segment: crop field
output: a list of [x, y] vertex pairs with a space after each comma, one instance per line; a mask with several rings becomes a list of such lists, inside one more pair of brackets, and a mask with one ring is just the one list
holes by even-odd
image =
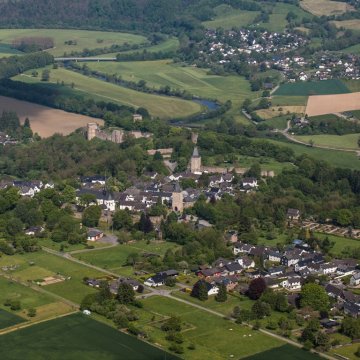
[[233, 8], [229, 5], [223, 4], [214, 9], [216, 16], [214, 20], [203, 22], [204, 26], [209, 29], [214, 29], [219, 28], [230, 29], [234, 27], [243, 27], [247, 26], [252, 23], [256, 16], [260, 13], [256, 11], [247, 11]]
[[123, 268], [129, 255], [134, 254], [149, 253], [153, 253], [161, 255], [165, 254], [166, 250], [177, 248], [176, 244], [167, 242], [156, 244], [148, 244], [144, 241], [134, 243], [126, 245], [126, 244], [117, 246], [112, 248], [75, 254], [74, 256], [83, 261], [103, 268], [112, 270], [116, 272], [123, 273], [123, 271], [131, 271], [132, 269], [128, 267], [127, 268]]
[[[125, 43], [132, 44], [137, 44], [146, 43], [147, 39], [143, 36], [125, 33], [78, 30], [48, 29], [0, 29], [0, 45], [11, 45], [14, 39], [24, 37], [50, 37], [54, 39], [54, 48], [47, 51], [55, 56], [61, 56], [65, 53], [69, 53], [73, 51], [81, 51], [85, 48], [91, 49], [109, 47], [112, 45], [121, 45]], [[66, 45], [65, 42], [70, 40], [77, 43], [75, 45]]]
[[42, 137], [49, 137], [56, 133], [60, 133], [64, 135], [68, 135], [77, 129], [86, 126], [87, 123], [92, 122], [96, 122], [103, 126], [103, 120], [97, 119], [82, 115], [70, 113], [60, 110], [47, 107], [40, 105], [7, 97], [0, 96], [0, 113], [3, 111], [15, 111], [22, 122], [24, 122], [25, 118], [29, 118], [32, 129], [34, 133], [38, 133]]
[[[360, 92], [360, 80], [344, 80], [346, 79], [342, 80], [342, 81], [348, 89], [352, 92]], [[360, 47], [360, 44], [359, 45]]]
[[171, 60], [160, 60], [156, 61], [121, 62], [105, 63], [88, 63], [88, 66], [92, 69], [100, 71], [104, 73], [121, 75], [123, 79], [136, 82], [140, 80], [145, 80], [148, 86], [159, 88], [163, 86], [169, 86], [172, 88], [185, 90], [194, 95], [206, 98], [217, 99], [223, 101], [230, 100], [235, 103], [242, 103], [246, 97], [255, 97], [256, 93], [251, 92], [249, 82], [242, 77], [238, 76], [225, 76], [207, 75], [208, 70], [174, 64]]
[[290, 96], [284, 95], [280, 96], [276, 95], [274, 96], [273, 94], [272, 99], [272, 105], [277, 107], [282, 106], [306, 106], [307, 98], [307, 96]]
[[306, 109], [306, 113], [309, 117], [313, 116], [338, 113], [355, 110], [360, 110], [360, 92], [355, 93], [346, 94], [326, 95], [318, 95], [309, 97]]
[[7, 334], [0, 336], [1, 358], [4, 360], [25, 359], [41, 359], [62, 360], [66, 359], [91, 360], [119, 359], [134, 360], [156, 360], [165, 358], [171, 360], [179, 359], [177, 357], [163, 351], [133, 337], [120, 332], [109, 326], [92, 319], [81, 314], [75, 314], [54, 320], [36, 325]]
[[336, 135], [330, 135], [326, 134], [322, 135], [308, 135], [296, 136], [296, 139], [303, 141], [307, 143], [311, 140], [313, 141], [315, 145], [320, 145], [327, 146], [335, 148], [344, 149], [352, 149], [357, 150], [359, 149], [358, 145], [358, 141], [360, 134], [359, 134]]
[[[194, 102], [172, 97], [161, 96], [139, 92], [89, 77], [80, 74], [63, 68], [55, 69], [51, 69], [50, 80], [51, 83], [61, 83], [63, 80], [66, 85], [74, 84], [74, 88], [88, 95], [92, 95], [103, 100], [132, 106], [136, 108], [140, 107], [144, 107], [148, 109], [152, 116], [168, 119], [172, 117], [176, 117], [187, 116], [201, 111], [202, 108], [200, 104]], [[40, 83], [41, 79], [24, 76], [18, 76], [14, 79], [34, 83]], [[26, 77], [26, 80], [21, 79]]]
[[280, 86], [274, 94], [274, 95], [287, 96], [301, 96], [320, 95], [339, 94], [343, 94], [351, 92], [347, 88], [342, 81], [335, 79], [333, 80], [306, 82], [287, 83]]
[[285, 146], [290, 148], [294, 151], [296, 156], [307, 154], [315, 159], [321, 160], [325, 161], [329, 163], [333, 166], [341, 168], [348, 168], [356, 170], [360, 170], [360, 160], [358, 156], [353, 152], [346, 152], [338, 150], [332, 150], [324, 149], [302, 145], [290, 142], [281, 141], [273, 140], [267, 140], [273, 143], [281, 146]]
[[[46, 273], [53, 274], [58, 274], [64, 276], [66, 280], [55, 284], [44, 286], [46, 290], [75, 302], [80, 303], [84, 296], [96, 290], [87, 286], [82, 281], [84, 277], [99, 277], [104, 275], [97, 271], [54, 255], [43, 252], [34, 253], [21, 255], [7, 256], [0, 258], [0, 267], [5, 266], [12, 266], [17, 265], [16, 270], [11, 272], [11, 275], [15, 278], [25, 281], [30, 280], [38, 280], [38, 276]], [[1, 302], [1, 292], [0, 294], [0, 304]], [[45, 304], [43, 302], [37, 306]], [[26, 288], [24, 290], [32, 290]]]
[[324, 16], [339, 15], [349, 11], [353, 11], [354, 9], [352, 6], [344, 2], [328, 0], [301, 0], [300, 5], [303, 9], [317, 16]]
[[360, 20], [358, 19], [350, 19], [352, 20], [334, 21], [330, 22], [335, 25], [337, 28], [342, 27], [347, 29], [356, 30], [360, 30]]
[[25, 321], [24, 319], [18, 316], [11, 312], [6, 311], [2, 309], [0, 309], [0, 330], [11, 326], [16, 325]]

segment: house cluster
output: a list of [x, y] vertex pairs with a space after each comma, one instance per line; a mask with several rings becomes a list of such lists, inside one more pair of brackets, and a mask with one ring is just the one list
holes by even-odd
[[7, 134], [3, 132], [0, 132], [0, 144], [4, 146], [7, 145], [13, 145], [18, 143], [18, 141], [13, 139]]
[[43, 182], [39, 180], [25, 181], [16, 180], [10, 181], [3, 180], [0, 184], [0, 189], [5, 189], [9, 187], [14, 187], [18, 189], [20, 195], [24, 197], [33, 197], [43, 189], [54, 188], [54, 184], [50, 182], [48, 183], [43, 183]]
[[[120, 284], [125, 283], [129, 285], [133, 288], [134, 291], [138, 291], [140, 286], [141, 286], [141, 283], [134, 279], [128, 278], [124, 278], [120, 277], [120, 278], [113, 280], [112, 279], [109, 283], [109, 288], [111, 292], [115, 295], [118, 293], [118, 289], [120, 285]], [[99, 279], [89, 278], [90, 279], [85, 279], [86, 286], [87, 285], [95, 288], [99, 288], [104, 281], [103, 279]]]
[[269, 54], [280, 54], [295, 50], [305, 45], [307, 40], [297, 33], [287, 32], [282, 33], [270, 32], [265, 30], [251, 29], [241, 29], [236, 31], [232, 30], [225, 31], [207, 30], [205, 39], [199, 52], [200, 58], [203, 57], [207, 60], [211, 59], [212, 62], [217, 62], [221, 64], [226, 63], [242, 54], [247, 56], [248, 63], [252, 65], [259, 65], [259, 58], [258, 54], [268, 55]]
[[180, 274], [175, 270], [169, 269], [171, 270], [168, 270], [156, 273], [155, 275], [147, 279], [144, 283], [146, 286], [155, 287], [165, 285], [167, 279], [171, 278], [175, 278]]

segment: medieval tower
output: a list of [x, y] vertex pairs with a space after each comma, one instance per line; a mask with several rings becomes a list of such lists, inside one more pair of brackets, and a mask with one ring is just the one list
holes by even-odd
[[89, 140], [89, 141], [96, 137], [96, 134], [98, 129], [98, 125], [95, 123], [88, 123], [87, 126], [87, 140]]
[[172, 193], [172, 210], [176, 212], [183, 212], [184, 207], [183, 204], [183, 195], [179, 185], [179, 183], [176, 183], [175, 187]]
[[196, 174], [200, 174], [201, 172], [201, 158], [199, 154], [198, 149], [199, 148], [195, 147], [190, 161], [190, 172]]

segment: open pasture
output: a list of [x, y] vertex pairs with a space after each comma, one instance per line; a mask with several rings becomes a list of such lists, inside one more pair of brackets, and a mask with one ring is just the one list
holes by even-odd
[[312, 140], [315, 145], [319, 145], [342, 149], [351, 149], [358, 150], [358, 144], [357, 144], [360, 134], [335, 135], [330, 135], [327, 134], [323, 135], [308, 135], [296, 136], [296, 139], [308, 143]]
[[[133, 44], [140, 44], [148, 42], [145, 37], [138, 35], [125, 33], [96, 31], [78, 30], [48, 29], [0, 29], [0, 44], [7, 45], [11, 45], [14, 39], [24, 37], [50, 37], [54, 39], [54, 48], [47, 50], [50, 53], [55, 56], [61, 56], [65, 53], [69, 53], [73, 51], [81, 51], [85, 48], [90, 49], [109, 47], [112, 45], [123, 45], [124, 43]], [[64, 43], [72, 40], [73, 45], [68, 45]]]
[[234, 103], [241, 104], [246, 97], [251, 98], [257, 95], [251, 92], [249, 82], [242, 77], [233, 75], [225, 76], [209, 75], [205, 69], [200, 69], [195, 67], [183, 66], [174, 63], [170, 60], [145, 61], [129, 62], [97, 63], [87, 63], [90, 68], [104, 73], [121, 75], [123, 79], [136, 82], [140, 80], [145, 80], [148, 86], [158, 88], [168, 86], [174, 89], [180, 89], [185, 90], [194, 95], [205, 98], [218, 99], [222, 101], [230, 100]]
[[317, 16], [326, 16], [339, 15], [354, 10], [354, 7], [344, 2], [328, 0], [301, 0], [300, 5], [304, 10], [309, 12]]
[[340, 113], [348, 111], [356, 110], [360, 110], [360, 91], [355, 93], [346, 94], [326, 95], [317, 95], [309, 97], [306, 109], [306, 114], [311, 117], [312, 116], [323, 115], [327, 114]]
[[103, 120], [93, 118], [78, 114], [69, 113], [61, 110], [55, 109], [40, 105], [7, 97], [0, 96], [0, 113], [4, 111], [12, 111], [16, 112], [21, 121], [24, 122], [25, 118], [29, 118], [31, 127], [34, 133], [38, 133], [42, 137], [49, 137], [56, 133], [67, 135], [90, 122], [96, 122], [103, 126]]
[[287, 83], [281, 85], [274, 94], [276, 96], [304, 96], [317, 95], [340, 94], [349, 93], [350, 91], [342, 81], [335, 79], [334, 80], [318, 81], [305, 82]]
[[1, 357], [3, 360], [26, 359], [41, 359], [62, 360], [66, 359], [89, 360], [102, 360], [115, 359], [138, 360], [154, 360], [163, 359], [174, 360], [179, 358], [139, 340], [135, 337], [124, 334], [109, 326], [92, 319], [81, 314], [75, 314], [47, 322], [42, 323], [4, 335], [0, 336]]
[[274, 106], [268, 109], [263, 109], [256, 111], [257, 115], [258, 115], [263, 119], [267, 120], [272, 118], [282, 116], [289, 113], [294, 114], [303, 114], [305, 111], [305, 106], [297, 105], [293, 105], [295, 106], [285, 106], [277, 107], [279, 106], [274, 107]]
[[[190, 101], [177, 98], [144, 93], [136, 91], [93, 78], [88, 77], [83, 75], [63, 68], [51, 69], [50, 80], [51, 83], [61, 83], [62, 81], [67, 85], [74, 84], [74, 89], [80, 91], [88, 96], [93, 96], [104, 101], [113, 102], [132, 106], [136, 108], [141, 107], [147, 108], [152, 116], [159, 117], [163, 119], [168, 119], [172, 117], [178, 117], [187, 116], [201, 111], [202, 107], [200, 104]], [[41, 79], [28, 76], [18, 76], [14, 78], [19, 81], [23, 81], [31, 83], [41, 83]]]
[[353, 19], [349, 20], [335, 21], [330, 22], [335, 25], [338, 28], [342, 27], [346, 29], [356, 30], [360, 30], [360, 19]]

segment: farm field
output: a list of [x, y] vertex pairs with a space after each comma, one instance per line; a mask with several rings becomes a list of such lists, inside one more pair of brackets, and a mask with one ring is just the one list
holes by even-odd
[[109, 269], [123, 274], [123, 271], [133, 271], [130, 267], [123, 268], [129, 255], [136, 253], [136, 254], [147, 253], [153, 253], [161, 255], [165, 254], [166, 250], [177, 248], [176, 244], [167, 242], [156, 244], [148, 244], [144, 241], [140, 241], [135, 243], [126, 245], [126, 244], [117, 246], [112, 248], [75, 254], [72, 255], [80, 260], [81, 260], [105, 269]]
[[360, 30], [360, 20], [358, 19], [350, 19], [352, 20], [334, 21], [330, 22], [335, 25], [337, 27], [343, 27], [347, 29], [356, 30]]
[[80, 303], [85, 295], [95, 291], [94, 289], [87, 286], [82, 282], [84, 277], [100, 277], [104, 274], [97, 271], [54, 255], [43, 252], [39, 252], [22, 255], [6, 256], [0, 258], [0, 267], [5, 266], [18, 266], [16, 270], [10, 273], [14, 278], [18, 278], [23, 281], [40, 280], [44, 277], [58, 274], [64, 276], [67, 280], [54, 284], [45, 286], [44, 289], [74, 302]]
[[[342, 81], [348, 89], [352, 92], [360, 92], [360, 80], [344, 80], [346, 79], [342, 80]], [[360, 49], [360, 43], [359, 45], [359, 51]]]
[[308, 100], [306, 110], [306, 114], [311, 117], [312, 116], [323, 115], [327, 114], [338, 113], [355, 110], [360, 110], [360, 91], [355, 93], [346, 94], [326, 95], [320, 95], [310, 96]]
[[307, 96], [294, 96], [280, 95], [282, 96], [277, 95], [273, 95], [272, 98], [272, 102], [273, 106], [278, 106], [276, 107], [283, 106], [306, 106], [307, 98]]
[[[121, 45], [125, 43], [132, 44], [139, 44], [146, 43], [147, 39], [143, 36], [125, 33], [79, 30], [47, 29], [0, 29], [0, 45], [11, 45], [13, 40], [20, 37], [50, 37], [54, 39], [55, 46], [53, 49], [49, 49], [48, 52], [55, 56], [62, 56], [65, 52], [69, 53], [73, 51], [81, 51], [85, 48], [91, 49], [109, 47], [112, 45]], [[66, 45], [65, 42], [71, 40], [76, 41], [76, 45]]]
[[306, 82], [286, 83], [281, 85], [273, 95], [288, 96], [301, 96], [318, 95], [339, 94], [343, 94], [351, 92], [347, 88], [342, 81], [335, 79], [331, 80]]
[[351, 149], [358, 150], [359, 148], [357, 143], [359, 138], [359, 134], [348, 134], [346, 135], [307, 135], [295, 136], [296, 139], [309, 143], [310, 140], [313, 140], [315, 145], [320, 145], [332, 147], [336, 148]]
[[5, 111], [15, 111], [22, 122], [24, 122], [25, 118], [29, 118], [32, 129], [34, 133], [38, 133], [42, 137], [49, 137], [56, 133], [60, 133], [64, 135], [68, 135], [77, 129], [85, 126], [89, 122], [96, 122], [103, 126], [103, 120], [98, 119], [78, 114], [69, 113], [61, 110], [55, 109], [40, 105], [7, 97], [0, 96], [0, 112]]
[[280, 117], [275, 117], [270, 119], [266, 121], [266, 124], [280, 130], [286, 129], [289, 116], [278, 116]]
[[[135, 107], [144, 107], [148, 109], [152, 116], [157, 116], [164, 119], [168, 119], [172, 117], [178, 117], [187, 116], [201, 111], [202, 107], [198, 103], [177, 98], [154, 95], [139, 92], [89, 77], [80, 74], [63, 68], [55, 69], [51, 69], [50, 80], [52, 83], [63, 82], [68, 85], [74, 83], [74, 88], [83, 92], [87, 95], [94, 96], [106, 101], [110, 101]], [[40, 78], [26, 77], [26, 82], [41, 83]], [[25, 76], [18, 76], [13, 79], [22, 81]]]
[[279, 348], [272, 349], [259, 354], [254, 355], [246, 358], [243, 360], [263, 360], [267, 359], [286, 360], [290, 359], [293, 360], [312, 360], [321, 359], [320, 357], [304, 350], [295, 348], [290, 345], [284, 345]]
[[305, 106], [298, 106], [294, 105], [296, 106], [288, 106], [274, 107], [274, 106], [268, 109], [263, 109], [256, 111], [257, 115], [266, 120], [269, 119], [276, 117], [282, 116], [288, 113], [303, 114], [305, 111]]
[[316, 159], [326, 161], [333, 166], [341, 168], [346, 168], [360, 170], [360, 161], [357, 155], [353, 152], [346, 152], [335, 150], [330, 150], [307, 146], [289, 142], [274, 140], [267, 140], [273, 143], [279, 145], [289, 147], [294, 150], [296, 156], [299, 156], [303, 154], [306, 154]]
[[209, 29], [215, 29], [220, 27], [226, 29], [230, 29], [234, 27], [243, 27], [247, 26], [253, 22], [255, 18], [260, 13], [257, 11], [247, 11], [233, 8], [229, 5], [221, 4], [223, 5], [217, 6], [214, 10], [217, 16], [213, 20], [204, 22], [203, 23], [204, 26]]
[[303, 9], [317, 16], [323, 16], [339, 15], [349, 11], [353, 11], [355, 9], [350, 5], [344, 2], [328, 0], [301, 0], [300, 5]]
[[16, 325], [25, 321], [24, 319], [19, 316], [14, 314], [14, 313], [6, 311], [2, 309], [0, 309], [0, 330], [11, 326]]
[[[183, 334], [185, 341], [185, 349], [189, 342], [197, 345], [195, 350], [185, 350], [184, 358], [191, 360], [201, 360], [205, 359], [220, 360], [230, 358], [241, 359], [249, 357], [273, 349], [274, 354], [281, 354], [281, 350], [284, 345], [282, 341], [253, 330], [245, 326], [237, 325], [216, 316], [208, 313], [204, 317], [204, 311], [168, 298], [162, 298], [155, 296], [143, 300], [144, 310], [151, 313], [166, 316], [174, 314], [179, 314], [184, 322], [188, 325], [188, 329]], [[166, 341], [162, 340], [163, 335], [156, 325], [151, 323], [148, 318], [146, 322], [139, 320], [137, 325], [152, 334], [161, 345], [166, 345]], [[302, 355], [302, 350], [290, 347], [294, 356], [298, 356]], [[240, 300], [238, 305], [242, 306]], [[308, 359], [316, 359], [316, 357], [310, 358]]]
[[0, 43], [0, 58], [6, 57], [14, 55], [20, 55], [23, 53], [15, 49], [12, 49], [9, 45]]
[[171, 360], [179, 359], [177, 357], [163, 351], [133, 337], [120, 332], [109, 326], [92, 319], [81, 314], [76, 314], [35, 325], [31, 327], [0, 336], [0, 345], [2, 352], [1, 358], [4, 360], [26, 359], [38, 359], [61, 360], [69, 359], [90, 360], [124, 359], [129, 360], [155, 360], [165, 358]]
[[242, 77], [238, 76], [224, 76], [208, 75], [207, 70], [186, 66], [186, 67], [175, 64], [170, 60], [158, 60], [156, 61], [120, 62], [104, 63], [88, 63], [88, 66], [92, 69], [100, 71], [104, 73], [121, 75], [123, 79], [136, 82], [140, 80], [145, 80], [148, 86], [158, 88], [165, 86], [169, 86], [172, 88], [185, 90], [194, 95], [205, 98], [216, 99], [223, 101], [230, 100], [234, 103], [239, 104], [243, 102], [245, 98], [254, 98], [258, 93], [251, 92], [249, 82]]

